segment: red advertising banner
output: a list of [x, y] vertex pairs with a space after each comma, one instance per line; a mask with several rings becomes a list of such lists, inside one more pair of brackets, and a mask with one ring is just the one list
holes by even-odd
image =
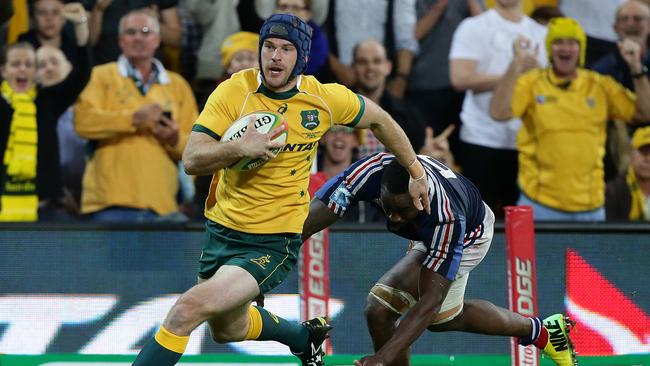
[[[573, 320], [577, 321], [578, 325], [571, 333], [573, 344], [581, 355], [602, 356], [629, 354], [640, 354], [650, 352], [650, 314], [641, 306], [634, 302], [636, 292], [627, 293], [620, 289], [612, 279], [606, 277], [595, 265], [590, 263], [574, 249], [566, 249], [567, 309], [568, 313]], [[602, 262], [608, 264], [607, 259]], [[644, 271], [643, 267], [637, 270]]]
[[328, 236], [327, 229], [315, 234], [303, 244], [300, 272], [301, 319], [310, 319], [319, 316], [327, 316], [329, 313], [328, 305], [329, 299], [329, 278], [328, 247]]
[[[533, 211], [530, 206], [510, 206], [505, 208], [505, 227], [508, 297], [509, 309], [525, 316], [533, 316], [537, 314], [537, 288], [535, 257], [535, 245]], [[511, 366], [539, 366], [539, 353], [536, 347], [524, 347], [519, 345], [516, 338], [511, 338]]]
[[[301, 252], [299, 262], [299, 274], [300, 278], [299, 283], [301, 320], [305, 320], [320, 316], [329, 316], [329, 299], [330, 295], [329, 270], [328, 229], [324, 230], [315, 234], [309, 239], [304, 242]], [[326, 180], [323, 174], [316, 173], [311, 175], [309, 187], [309, 192], [312, 197], [321, 185], [325, 183]], [[327, 353], [331, 355], [331, 348], [328, 341], [326, 348]]]

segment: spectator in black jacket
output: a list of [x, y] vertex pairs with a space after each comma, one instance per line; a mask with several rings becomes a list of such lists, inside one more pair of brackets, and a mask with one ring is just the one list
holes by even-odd
[[[628, 39], [640, 45], [642, 54], [642, 62], [646, 69], [650, 66], [650, 54], [646, 43], [650, 34], [650, 7], [646, 3], [636, 0], [628, 0], [618, 7], [614, 24], [614, 29], [618, 36], [620, 43]], [[630, 90], [634, 91], [633, 76], [628, 65], [625, 62], [621, 55], [619, 49], [606, 55], [594, 63], [591, 68], [599, 73], [611, 76]]]
[[89, 54], [87, 47], [87, 28], [84, 9], [79, 5], [66, 8], [65, 17], [78, 27], [86, 27], [86, 37], [78, 39], [77, 52], [82, 55], [67, 78], [61, 82], [48, 87], [39, 87], [35, 85], [36, 62], [34, 49], [29, 43], [18, 43], [9, 47], [6, 54], [6, 61], [2, 68], [2, 76], [5, 81], [1, 84], [0, 113], [0, 121], [9, 121], [0, 125], [0, 154], [2, 161], [0, 168], [0, 221], [24, 221], [47, 220], [56, 216], [62, 195], [61, 178], [59, 170], [59, 148], [56, 129], [59, 116], [74, 102], [88, 81], [91, 68]]
[[[634, 91], [634, 78], [647, 77], [647, 70], [650, 66], [650, 54], [647, 45], [650, 33], [650, 8], [647, 3], [637, 0], [629, 0], [622, 3], [617, 9], [613, 27], [620, 42], [635, 42], [641, 46], [641, 59], [644, 71], [634, 76], [618, 49], [604, 56], [591, 65], [591, 69], [605, 75], [609, 75], [628, 89]], [[613, 179], [619, 174], [626, 170], [628, 147], [630, 132], [623, 121], [609, 121], [608, 126], [606, 146], [606, 153], [604, 160], [606, 181]]]

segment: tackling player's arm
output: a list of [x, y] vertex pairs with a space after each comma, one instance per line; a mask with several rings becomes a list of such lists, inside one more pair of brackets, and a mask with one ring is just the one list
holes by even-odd
[[264, 134], [257, 132], [254, 126], [255, 120], [252, 116], [247, 129], [239, 140], [225, 142], [221, 142], [206, 133], [194, 131], [191, 132], [183, 154], [183, 161], [185, 172], [191, 175], [209, 175], [220, 169], [230, 166], [243, 157], [262, 158], [268, 160], [276, 156], [271, 150], [283, 147], [284, 143], [277, 141], [271, 141], [271, 137], [280, 132], [284, 127], [280, 126], [268, 133]]
[[424, 209], [428, 213], [430, 213], [430, 208], [428, 196], [428, 184], [424, 168], [418, 160], [414, 151], [405, 133], [393, 118], [384, 110], [368, 98], [364, 97], [365, 109], [359, 123], [354, 127], [361, 128], [370, 128], [375, 136], [393, 153], [400, 164], [406, 168], [411, 177], [409, 184], [409, 190], [415, 206], [420, 211]]
[[308, 216], [303, 225], [302, 238], [303, 242], [316, 233], [328, 227], [338, 220], [338, 216], [327, 207], [325, 203], [315, 196], [310, 203], [309, 212]]
[[358, 361], [355, 361], [355, 365], [362, 366], [374, 366], [392, 364], [395, 355], [405, 350], [416, 341], [425, 329], [429, 326], [434, 315], [438, 313], [451, 284], [449, 280], [443, 276], [426, 268], [421, 267], [419, 280], [420, 298], [416, 304], [409, 310], [405, 317], [401, 320], [392, 337], [379, 349], [375, 355], [367, 356]]

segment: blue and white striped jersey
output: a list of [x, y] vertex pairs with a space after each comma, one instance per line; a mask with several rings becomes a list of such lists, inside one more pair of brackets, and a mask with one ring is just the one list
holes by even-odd
[[[422, 241], [429, 250], [424, 266], [454, 280], [462, 255], [463, 248], [470, 245], [483, 234], [483, 222], [485, 215], [485, 206], [477, 189], [470, 181], [431, 157], [418, 155], [420, 161], [425, 168], [429, 184], [430, 215], [423, 211], [411, 222], [398, 225], [387, 220], [388, 230], [408, 239]], [[332, 178], [316, 193], [316, 197], [327, 205], [329, 209], [340, 217], [351, 207], [362, 201], [379, 203], [381, 179], [384, 167], [393, 160], [395, 156], [385, 153], [379, 153], [357, 161], [338, 176]]]

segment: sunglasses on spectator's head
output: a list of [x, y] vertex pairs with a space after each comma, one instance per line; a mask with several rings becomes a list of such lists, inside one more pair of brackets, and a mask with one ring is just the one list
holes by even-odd
[[147, 35], [153, 32], [151, 28], [147, 26], [144, 26], [140, 29], [134, 28], [130, 28], [124, 29], [122, 33], [131, 36], [135, 35], [139, 32], [143, 35]]

